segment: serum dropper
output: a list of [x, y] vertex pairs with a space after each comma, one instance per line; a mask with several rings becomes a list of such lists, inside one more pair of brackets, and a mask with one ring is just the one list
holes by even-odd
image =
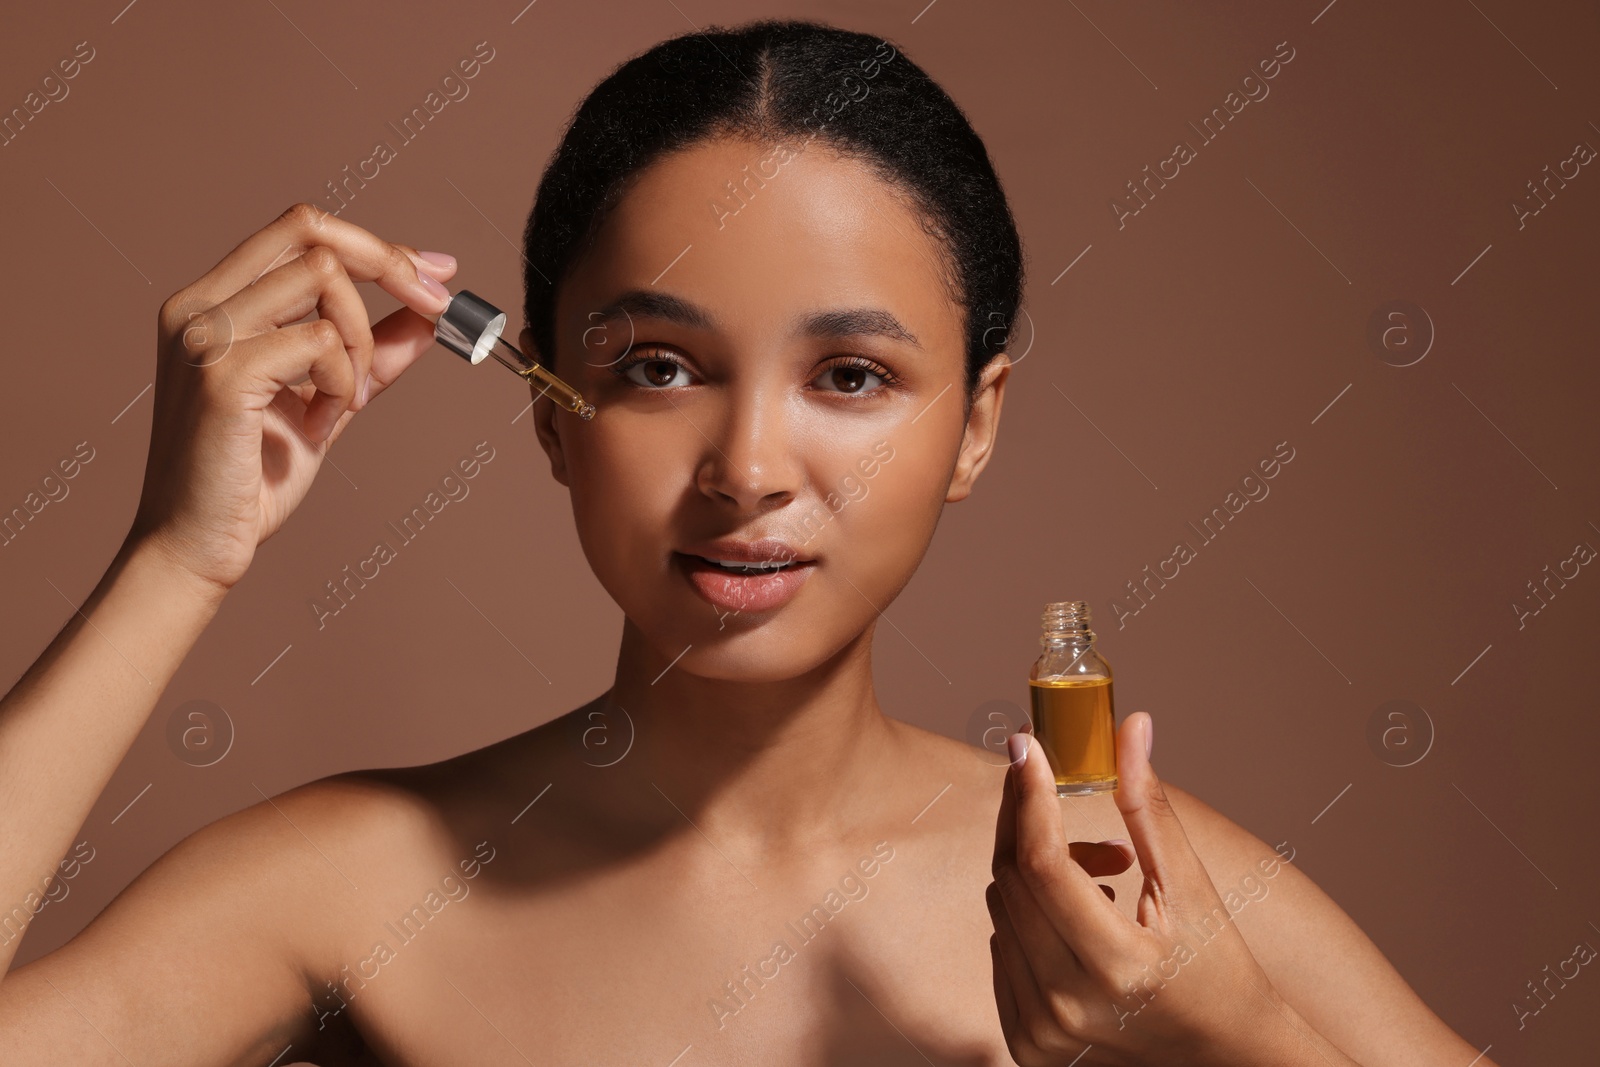
[[435, 339], [474, 366], [491, 356], [526, 380], [541, 387], [541, 395], [548, 395], [560, 406], [587, 420], [592, 419], [596, 410], [594, 405], [585, 401], [577, 391], [502, 337], [507, 318], [504, 312], [470, 291], [462, 289], [453, 294], [448, 305], [436, 320]]

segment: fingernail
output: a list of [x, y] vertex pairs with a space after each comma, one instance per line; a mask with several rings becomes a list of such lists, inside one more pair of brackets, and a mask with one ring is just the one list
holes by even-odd
[[1031, 734], [1033, 727], [1032, 721], [1028, 721], [1021, 726], [1018, 733]]
[[1146, 719], [1145, 736], [1147, 759], [1150, 758], [1153, 748], [1153, 718], [1148, 716]]
[[419, 271], [417, 276], [422, 287], [432, 295], [441, 300], [448, 301], [451, 295], [448, 289], [440, 282], [425, 272]]
[[368, 400], [370, 388], [371, 377], [370, 372], [364, 375], [360, 393], [360, 400], [362, 405], [365, 406]]
[[457, 264], [456, 258], [446, 253], [427, 251], [418, 251], [418, 256], [434, 266], [449, 269], [455, 268]]
[[1012, 767], [1020, 767], [1024, 765], [1028, 754], [1031, 738], [1028, 734], [1018, 733], [1009, 736], [1007, 742], [1010, 759]]
[[1131, 842], [1126, 839], [1110, 839], [1100, 843], [1113, 846], [1123, 845], [1127, 845], [1131, 847]]

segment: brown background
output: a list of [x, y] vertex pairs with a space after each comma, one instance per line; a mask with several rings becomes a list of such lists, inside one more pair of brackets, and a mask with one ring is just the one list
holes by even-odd
[[[1520, 230], [1510, 203], [1582, 141], [1599, 147], [1595, 7], [1482, 0], [1382, 5], [1351, 0], [1215, 5], [937, 1], [764, 4], [671, 0], [470, 4], [108, 2], [12, 6], [0, 44], [0, 107], [10, 110], [85, 38], [97, 55], [0, 156], [10, 340], [1, 410], [0, 509], [10, 510], [83, 440], [96, 457], [0, 554], [0, 678], [17, 678], [100, 577], [134, 513], [148, 438], [156, 307], [293, 201], [314, 200], [482, 40], [496, 56], [342, 215], [384, 236], [459, 256], [458, 286], [520, 308], [517, 240], [540, 170], [581, 94], [625, 57], [691, 26], [774, 13], [816, 17], [895, 40], [969, 111], [1011, 195], [1030, 261], [1027, 307], [999, 450], [973, 499], [950, 509], [924, 566], [879, 629], [880, 696], [891, 714], [961, 738], [984, 701], [1021, 699], [1045, 600], [1090, 599], [1118, 682], [1120, 710], [1149, 709], [1159, 723], [1158, 768], [1270, 842], [1285, 841], [1451, 1026], [1504, 1065], [1568, 1061], [1592, 1052], [1600, 977], [1582, 974], [1520, 1031], [1512, 1004], [1545, 966], [1599, 941], [1593, 650], [1600, 620], [1600, 567], [1588, 566], [1520, 631], [1512, 604], [1582, 541], [1600, 547], [1593, 262], [1600, 180], [1591, 164]], [[621, 618], [583, 563], [563, 491], [547, 475], [516, 379], [434, 350], [341, 441], [304, 507], [268, 545], [188, 659], [81, 833], [97, 854], [30, 931], [22, 961], [61, 945], [159, 853], [206, 821], [341, 769], [434, 761], [524, 730], [588, 699], [608, 685]], [[320, 632], [308, 605], [482, 439], [498, 454], [456, 502]], [[1284, 40], [1296, 58], [1121, 231], [1108, 201], [1178, 140]], [[1111, 604], [1147, 564], [1154, 566], [1282, 440], [1296, 458], [1121, 630]], [[172, 710], [193, 699], [223, 708], [237, 733], [224, 759], [200, 769], [177, 759], [165, 736]], [[1437, 333], [1425, 359], [1395, 368], [1367, 342], [1369, 318], [1391, 299], [1421, 305]], [[1368, 743], [1369, 719], [1390, 699], [1425, 708], [1433, 731], [1417, 720], [1393, 752]], [[396, 302], [367, 286], [375, 318]]]

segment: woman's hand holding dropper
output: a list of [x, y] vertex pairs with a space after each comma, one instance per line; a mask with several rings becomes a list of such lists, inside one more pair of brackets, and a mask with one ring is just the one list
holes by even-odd
[[[0, 913], [36, 900], [169, 682], [232, 586], [244, 575], [258, 545], [278, 529], [306, 494], [326, 451], [358, 410], [389, 385], [433, 343], [432, 316], [449, 302], [440, 280], [454, 275], [455, 261], [390, 242], [302, 203], [247, 238], [200, 279], [171, 296], [161, 307], [152, 432], [141, 500], [128, 534], [93, 592], [66, 615], [66, 625], [0, 702], [0, 846]], [[355, 281], [374, 281], [407, 305], [371, 326]], [[5, 974], [23, 939], [12, 934], [0, 941], [0, 977]], [[321, 318], [296, 323], [314, 310]]]
[[[454, 259], [392, 243], [310, 205], [298, 204], [236, 247], [206, 274], [168, 299], [161, 308], [152, 437], [142, 496], [128, 540], [157, 547], [181, 569], [224, 591], [241, 579], [258, 545], [272, 535], [305, 496], [325, 454], [357, 411], [390, 384], [433, 343], [433, 323], [423, 315], [437, 315], [449, 301], [442, 281], [456, 273]], [[373, 281], [407, 305], [372, 326], [356, 282]], [[315, 309], [319, 318], [296, 322]]]
[[[1152, 719], [1142, 711], [1129, 716], [1117, 732], [1119, 785], [1114, 797], [1132, 839], [1132, 857], [1126, 843], [1067, 841], [1052, 766], [1030, 732], [1011, 735], [1012, 760], [999, 813], [988, 903], [996, 933], [991, 937], [995, 994], [1009, 1050], [1023, 1067], [1186, 1063], [1228, 1065], [1353, 1064], [1281, 998], [1244, 941], [1180, 824], [1149, 761]], [[1134, 922], [1115, 907], [1110, 887], [1092, 881], [1124, 872], [1136, 857], [1145, 878]]]

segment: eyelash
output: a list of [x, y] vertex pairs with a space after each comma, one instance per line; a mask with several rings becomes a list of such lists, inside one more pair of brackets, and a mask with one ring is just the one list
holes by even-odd
[[[683, 368], [686, 372], [690, 369], [679, 359], [672, 357], [667, 349], [658, 345], [635, 343], [609, 368], [616, 376], [644, 391], [671, 391], [667, 389], [654, 389], [631, 382], [626, 376], [631, 368], [645, 363], [660, 362], [670, 363]], [[898, 386], [902, 380], [893, 372], [872, 360], [858, 356], [844, 356], [820, 370], [819, 375], [840, 367], [855, 367], [869, 372], [880, 378], [882, 385], [866, 392], [850, 393], [840, 390], [822, 390], [828, 392], [836, 392], [843, 396], [864, 397]], [[645, 355], [634, 355], [642, 349]]]

